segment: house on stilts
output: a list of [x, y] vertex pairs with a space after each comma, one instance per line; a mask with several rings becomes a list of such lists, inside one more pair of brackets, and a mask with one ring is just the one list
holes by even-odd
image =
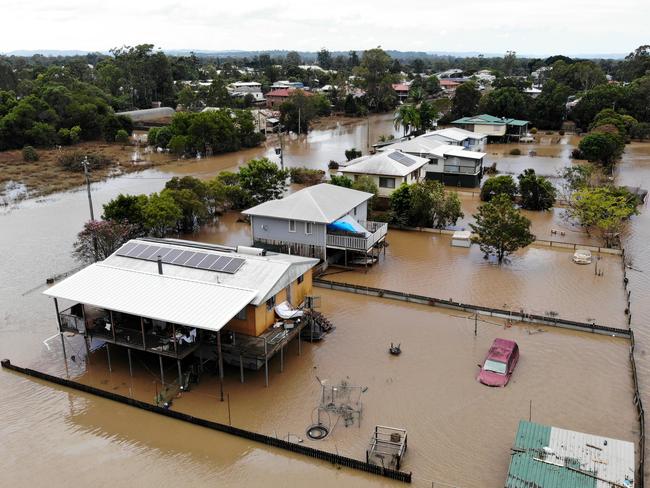
[[284, 349], [291, 340], [297, 339], [299, 352], [301, 339], [320, 339], [329, 325], [322, 315], [312, 309], [316, 299], [312, 296], [312, 270], [318, 259], [274, 253], [248, 247], [231, 248], [173, 239], [140, 238], [129, 241], [103, 261], [92, 264], [46, 290], [44, 294], [53, 297], [64, 350], [63, 333], [82, 334], [88, 351], [105, 346], [110, 369], [110, 352], [113, 347], [127, 348], [130, 372], [132, 351], [142, 351], [158, 356], [162, 383], [165, 384], [163, 362], [175, 361], [177, 365], [179, 386], [183, 383], [184, 371], [191, 367], [201, 371], [210, 362], [217, 367], [222, 380], [224, 362], [240, 367], [242, 383], [245, 368], [257, 370], [264, 368], [268, 387], [268, 361], [273, 355], [280, 354], [282, 370]]
[[302, 189], [281, 199], [265, 202], [242, 212], [250, 217], [253, 245], [271, 250], [312, 257], [327, 261], [339, 258], [346, 266], [350, 261], [366, 264], [376, 261], [384, 245], [388, 227], [386, 223], [368, 221], [368, 201], [373, 198], [373, 194], [326, 183], [322, 183]]

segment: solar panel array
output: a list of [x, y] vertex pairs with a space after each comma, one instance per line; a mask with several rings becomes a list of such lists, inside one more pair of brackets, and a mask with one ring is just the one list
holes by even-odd
[[198, 251], [183, 250], [154, 244], [145, 244], [133, 242], [127, 242], [115, 253], [120, 256], [156, 262], [159, 255], [163, 263], [192, 268], [232, 274], [236, 273], [244, 263], [245, 259], [234, 257], [219, 255]]
[[401, 164], [408, 167], [414, 164], [415, 164], [416, 161], [403, 153], [396, 151], [389, 154], [388, 153], [388, 157]]

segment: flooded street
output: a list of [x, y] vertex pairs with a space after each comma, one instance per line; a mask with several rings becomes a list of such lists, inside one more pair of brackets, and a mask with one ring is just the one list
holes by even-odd
[[[472, 324], [463, 314], [448, 315], [428, 307], [402, 304], [316, 288], [326, 314], [338, 328], [321, 343], [305, 345], [299, 358], [294, 344], [289, 345], [283, 373], [279, 373], [278, 357], [272, 361], [270, 388], [264, 388], [263, 374], [249, 372], [242, 386], [236, 370], [227, 369], [226, 388], [232, 402], [232, 424], [270, 434], [303, 436], [319, 394], [315, 375], [337, 382], [346, 376], [368, 388], [361, 428], [337, 426], [331, 437], [316, 446], [360, 458], [375, 423], [409, 428], [409, 448], [404, 469], [414, 472], [414, 486], [429, 486], [432, 479], [464, 487], [502, 486], [517, 420], [528, 417], [531, 400], [533, 421], [634, 441], [636, 432], [626, 340], [527, 326], [504, 327], [482, 321], [475, 339]], [[124, 486], [138, 476], [142, 486], [333, 486], [399, 486], [392, 482], [220, 434], [1, 371], [2, 405], [0, 464], [6, 485], [68, 486], [70, 480], [95, 486]], [[495, 306], [540, 313], [555, 311], [565, 317], [623, 327], [625, 320], [620, 257], [603, 256], [604, 277], [594, 276], [593, 266], [579, 267], [570, 262], [571, 253], [534, 246], [519, 253], [502, 270], [483, 260], [479, 250], [451, 248], [446, 236], [390, 230], [386, 259], [367, 272], [342, 273], [331, 278]], [[53, 303], [41, 293], [45, 278], [77, 267], [70, 253], [76, 235], [88, 215], [86, 193], [80, 190], [21, 203], [0, 213], [0, 251], [3, 257], [0, 285], [0, 356], [20, 365], [65, 375], [59, 339], [43, 344], [57, 329]], [[639, 372], [646, 406], [650, 404], [650, 357], [650, 300], [650, 217], [645, 206], [632, 222], [624, 244], [637, 272], [629, 271]], [[189, 174], [207, 178], [262, 155], [278, 160], [270, 143], [264, 147], [197, 161], [182, 161], [92, 185], [95, 211], [119, 193], [147, 193], [160, 190], [171, 176]], [[366, 149], [368, 126], [364, 120], [285, 142], [285, 164], [325, 169], [330, 159], [343, 160], [345, 148]], [[100, 350], [86, 373], [84, 364], [68, 361], [70, 375], [111, 390], [151, 401], [156, 387], [145, 363], [139, 363], [132, 381], [124, 358], [116, 357], [115, 372], [109, 376]], [[523, 358], [510, 386], [502, 390], [486, 389], [474, 381], [477, 367], [493, 337], [505, 336], [519, 341]], [[495, 156], [502, 149], [493, 144], [487, 151], [502, 171], [519, 172], [534, 163], [538, 173], [551, 175], [569, 162], [570, 143], [549, 145], [547, 154], [538, 143], [535, 157]], [[175, 403], [175, 408], [224, 422], [227, 416], [214, 376]], [[231, 213], [187, 238], [230, 245], [249, 244], [249, 226]], [[619, 170], [618, 182], [650, 188], [650, 143], [628, 146]], [[556, 211], [533, 217], [533, 231], [546, 240], [561, 223]], [[394, 131], [391, 114], [371, 118], [370, 141]], [[402, 342], [405, 354], [393, 359], [385, 351], [391, 341]], [[579, 232], [566, 230], [566, 240], [581, 243]], [[463, 198], [465, 210], [476, 201]], [[38, 463], [23, 462], [36, 456]]]

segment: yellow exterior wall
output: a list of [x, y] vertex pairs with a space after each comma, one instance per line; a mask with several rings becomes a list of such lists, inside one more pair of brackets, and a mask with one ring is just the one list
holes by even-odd
[[[258, 337], [277, 321], [274, 309], [268, 310], [265, 302], [258, 306], [248, 305], [247, 308], [246, 320], [232, 319], [224, 329], [244, 334]], [[305, 296], [310, 295], [313, 289], [312, 274], [311, 268], [303, 275], [304, 279], [302, 283], [298, 284], [296, 279], [291, 285], [291, 304], [296, 307], [304, 300]], [[275, 301], [276, 305], [287, 300], [287, 290], [282, 288], [275, 296]]]

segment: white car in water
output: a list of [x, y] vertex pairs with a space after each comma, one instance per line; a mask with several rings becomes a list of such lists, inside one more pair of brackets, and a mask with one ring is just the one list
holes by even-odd
[[572, 258], [575, 263], [580, 264], [590, 264], [592, 261], [592, 255], [590, 251], [582, 249], [577, 249], [579, 250], [576, 250]]

